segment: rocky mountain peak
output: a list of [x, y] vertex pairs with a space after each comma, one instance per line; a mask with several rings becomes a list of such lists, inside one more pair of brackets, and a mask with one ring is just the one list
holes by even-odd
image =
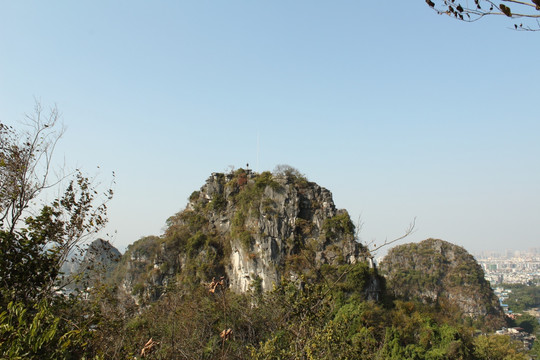
[[89, 244], [82, 261], [82, 265], [83, 264], [99, 263], [109, 267], [117, 262], [121, 255], [121, 254], [109, 241], [99, 238]]
[[368, 251], [354, 239], [354, 226], [347, 212], [336, 208], [330, 191], [310, 181], [295, 171], [288, 169], [278, 173], [256, 173], [249, 170], [240, 169], [230, 173], [213, 173], [198, 191], [193, 192], [185, 209], [168, 219], [164, 236], [142, 239], [130, 246], [126, 254], [130, 260], [124, 260], [125, 287], [135, 293], [149, 286], [162, 287], [176, 280], [204, 282], [218, 276], [226, 276], [231, 290], [238, 292], [244, 292], [253, 289], [262, 291], [269, 290], [285, 276], [292, 278], [308, 277], [323, 264], [337, 265], [355, 263], [366, 259]]

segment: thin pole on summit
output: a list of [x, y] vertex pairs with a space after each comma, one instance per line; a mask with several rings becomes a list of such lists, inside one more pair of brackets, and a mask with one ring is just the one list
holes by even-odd
[[256, 171], [259, 171], [259, 158], [260, 140], [260, 134], [258, 131], [257, 136], [257, 141], [256, 158]]

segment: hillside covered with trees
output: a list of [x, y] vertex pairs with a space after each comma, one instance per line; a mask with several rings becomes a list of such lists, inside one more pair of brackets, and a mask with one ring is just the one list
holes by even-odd
[[392, 248], [382, 262], [380, 267], [387, 280], [388, 291], [397, 298], [429, 304], [464, 314], [467, 318], [492, 328], [500, 328], [506, 325], [503, 312], [496, 297], [485, 278], [482, 269], [473, 257], [463, 248], [438, 239], [428, 239], [419, 243], [404, 244]]

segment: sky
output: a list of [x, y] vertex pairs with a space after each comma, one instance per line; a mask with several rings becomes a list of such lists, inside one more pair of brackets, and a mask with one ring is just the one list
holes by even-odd
[[277, 164], [289, 164], [332, 193], [336, 207], [347, 209], [353, 220], [362, 222], [361, 241], [378, 244], [401, 236], [415, 218], [415, 232], [401, 243], [435, 237], [460, 245], [469, 251], [540, 248], [540, 120], [538, 115], [540, 72], [540, 33], [512, 31], [513, 23], [499, 16], [465, 24], [435, 13], [422, 1], [280, 1], [135, 1], [0, 1], [0, 122], [20, 127], [25, 114], [32, 113], [36, 98], [45, 109], [57, 105], [67, 130], [56, 150], [57, 159], [94, 177], [97, 186], [108, 187], [115, 172], [114, 198], [109, 204], [108, 239], [121, 250], [143, 236], [162, 234], [167, 218], [184, 209], [190, 194], [201, 187], [211, 173], [249, 166], [256, 171], [273, 170]]

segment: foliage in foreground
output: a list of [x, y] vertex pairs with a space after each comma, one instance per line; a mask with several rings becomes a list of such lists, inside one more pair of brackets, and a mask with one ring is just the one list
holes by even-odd
[[[95, 328], [94, 337], [89, 347], [88, 356], [101, 356], [105, 358], [132, 358], [139, 355], [145, 343], [150, 339], [157, 345], [144, 358], [155, 359], [479, 359], [528, 359], [520, 344], [503, 335], [477, 335], [476, 329], [465, 323], [459, 313], [418, 303], [387, 299], [382, 302], [368, 301], [363, 287], [353, 285], [356, 277], [370, 270], [361, 263], [349, 267], [333, 267], [325, 271], [325, 279], [315, 283], [296, 283], [285, 281], [269, 293], [234, 294], [227, 290], [224, 281], [215, 280], [209, 284], [190, 291], [181, 288], [171, 289], [160, 299], [136, 315], [122, 314], [120, 302], [103, 313], [108, 315]], [[107, 303], [101, 299], [99, 304]]]
[[2, 358], [15, 359], [79, 359], [84, 354], [85, 340], [91, 337], [87, 329], [76, 326], [74, 322], [61, 316], [58, 307], [51, 304], [45, 299], [30, 308], [19, 302], [10, 302], [5, 310], [0, 313], [0, 354]]
[[[73, 174], [54, 179], [49, 178], [53, 168], [52, 157], [56, 144], [64, 131], [55, 129], [60, 115], [55, 107], [46, 115], [40, 105], [36, 104], [35, 113], [27, 117], [29, 125], [28, 131], [19, 131], [0, 122], [0, 359], [80, 359], [91, 336], [87, 319], [76, 314], [80, 303], [76, 297], [68, 297], [58, 294], [58, 289], [63, 285], [60, 269], [69, 254], [78, 248], [86, 239], [101, 230], [107, 221], [105, 202], [111, 199], [112, 191], [106, 191], [104, 203], [96, 204], [101, 196], [92, 185], [90, 179], [77, 170]], [[55, 189], [60, 196], [48, 203], [40, 205], [40, 196], [51, 189]]]

